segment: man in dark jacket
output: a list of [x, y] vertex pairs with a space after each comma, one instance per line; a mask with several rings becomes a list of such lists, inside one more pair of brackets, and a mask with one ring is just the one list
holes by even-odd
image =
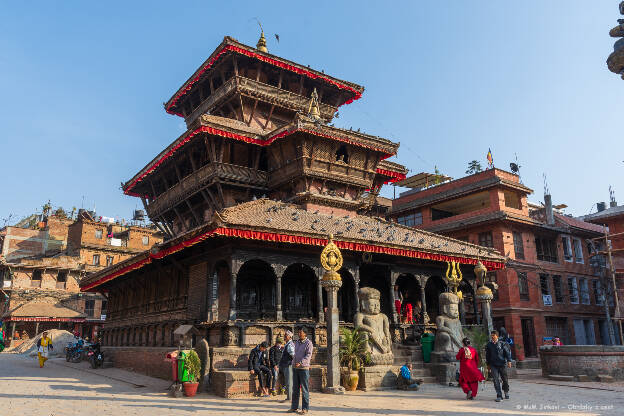
[[[502, 391], [504, 391], [505, 395], [505, 399], [509, 399], [509, 389], [508, 378], [506, 369], [511, 367], [512, 361], [510, 351], [506, 344], [501, 339], [499, 341], [498, 332], [494, 330], [491, 333], [491, 339], [486, 346], [486, 361], [491, 372], [495, 388], [497, 395], [496, 402], [500, 402], [503, 397]], [[501, 377], [502, 379], [502, 390], [501, 392]]]
[[[261, 390], [260, 394], [264, 397], [269, 397], [269, 392], [268, 388], [271, 383], [271, 371], [269, 367], [269, 361], [267, 351], [268, 343], [263, 342], [256, 346], [250, 353], [248, 361], [248, 369], [250, 374], [258, 376], [260, 390]], [[264, 381], [266, 376], [266, 382]]]
[[284, 351], [283, 344], [283, 339], [279, 335], [276, 339], [275, 345], [270, 348], [269, 353], [269, 357], [270, 367], [272, 374], [271, 393], [274, 397], [277, 393], [276, 388], [277, 388], [279, 372], [279, 363], [281, 360]]

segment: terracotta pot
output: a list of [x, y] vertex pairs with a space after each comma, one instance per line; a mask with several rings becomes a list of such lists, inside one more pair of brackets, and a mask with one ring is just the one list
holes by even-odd
[[185, 396], [190, 397], [191, 397], [195, 396], [198, 388], [199, 383], [194, 383], [187, 382], [183, 383], [184, 392]]
[[343, 384], [346, 390], [349, 391], [355, 391], [357, 388], [359, 381], [359, 372], [357, 371], [348, 371], [350, 372], [345, 372], [343, 375]]

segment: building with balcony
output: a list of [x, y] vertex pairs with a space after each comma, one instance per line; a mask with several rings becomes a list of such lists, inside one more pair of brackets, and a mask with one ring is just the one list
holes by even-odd
[[[537, 356], [538, 347], [549, 337], [559, 336], [564, 343], [579, 344], [608, 343], [603, 294], [599, 277], [589, 262], [591, 239], [601, 236], [601, 227], [563, 215], [557, 206], [553, 208], [550, 195], [545, 195], [544, 205], [532, 205], [526, 199], [533, 191], [522, 184], [517, 175], [497, 169], [491, 169], [455, 180], [448, 178], [438, 184], [418, 187], [403, 193], [393, 203], [391, 216], [397, 223], [450, 236], [457, 239], [481, 246], [480, 255], [495, 252], [507, 257], [507, 268], [487, 274], [490, 284], [499, 286], [492, 304], [494, 325], [497, 329], [504, 326], [515, 340], [515, 354], [519, 360]], [[472, 297], [474, 282], [466, 281], [467, 296], [462, 314], [467, 323], [478, 323], [480, 318]], [[408, 177], [403, 183], [411, 183]]]

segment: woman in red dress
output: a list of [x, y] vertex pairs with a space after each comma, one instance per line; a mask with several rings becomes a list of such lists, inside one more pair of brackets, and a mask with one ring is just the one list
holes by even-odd
[[479, 359], [476, 349], [470, 346], [470, 341], [467, 337], [462, 340], [464, 347], [460, 349], [455, 358], [460, 361], [460, 373], [459, 382], [465, 394], [467, 399], [472, 400], [476, 397], [478, 390], [478, 382], [484, 380], [483, 373], [478, 369]]

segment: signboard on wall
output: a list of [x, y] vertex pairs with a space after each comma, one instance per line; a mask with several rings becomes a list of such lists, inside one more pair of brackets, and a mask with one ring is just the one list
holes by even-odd
[[544, 306], [552, 306], [552, 296], [550, 295], [542, 295], [543, 299], [543, 302]]
[[100, 318], [102, 320], [106, 320], [106, 314], [102, 314]]

